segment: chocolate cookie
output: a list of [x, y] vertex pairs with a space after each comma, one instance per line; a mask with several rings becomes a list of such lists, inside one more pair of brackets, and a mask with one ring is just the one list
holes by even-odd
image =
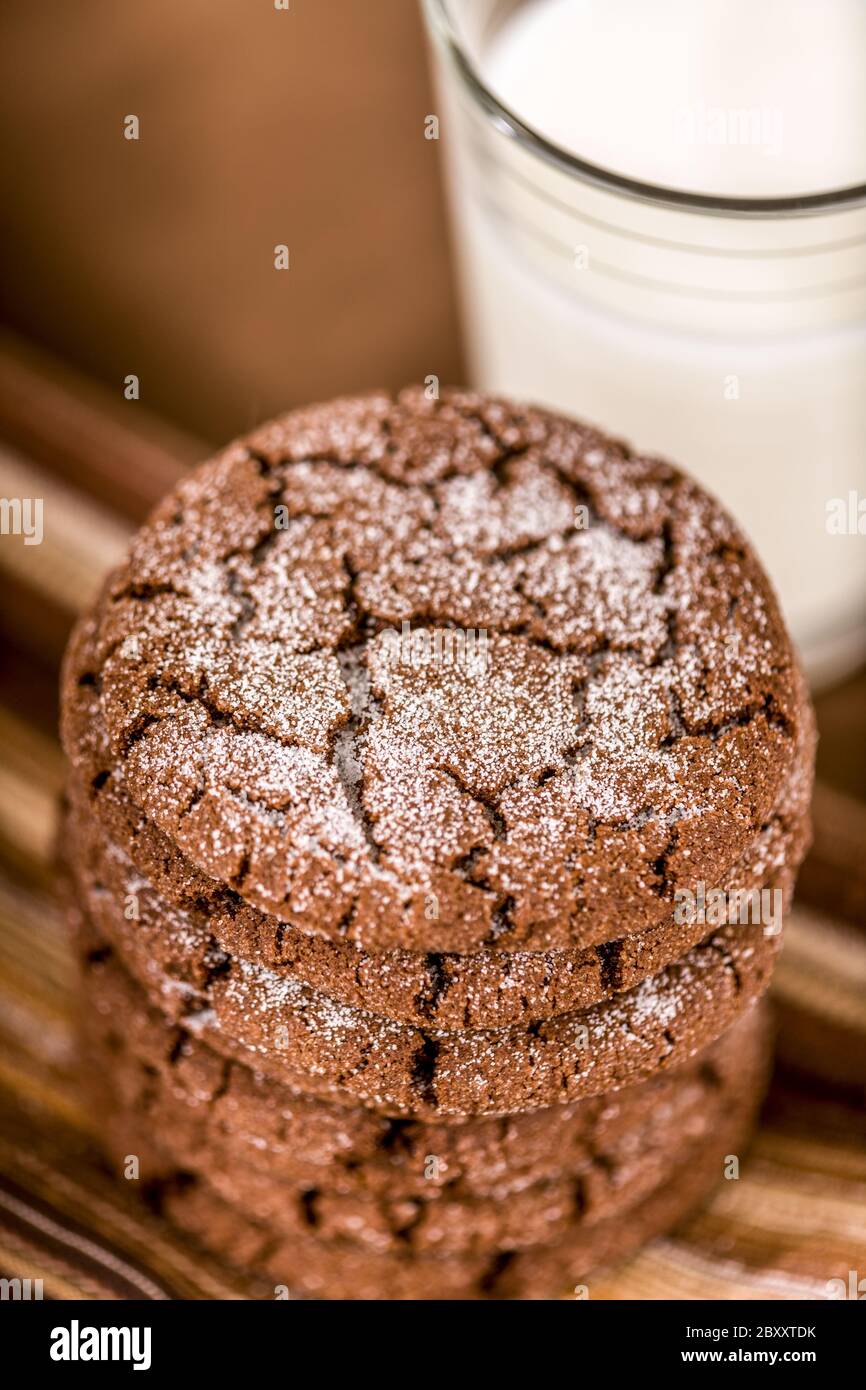
[[350, 1193], [425, 1195], [441, 1186], [475, 1195], [501, 1195], [585, 1165], [635, 1132], [675, 1127], [686, 1110], [703, 1102], [707, 1092], [759, 1087], [767, 1049], [767, 1021], [761, 1008], [748, 1011], [718, 1041], [684, 1065], [614, 1094], [506, 1117], [467, 1116], [430, 1121], [389, 1119], [373, 1111], [301, 1095], [222, 1057], [153, 1008], [110, 951], [83, 930], [84, 1024], [92, 1072], [110, 1079], [122, 1107], [150, 1115], [154, 1133], [167, 1129], [189, 1136], [189, 1163], [197, 1151], [235, 1152], [239, 1166], [261, 1170], [291, 1184]]
[[467, 1255], [502, 1248], [515, 1250], [556, 1240], [576, 1224], [589, 1226], [632, 1207], [665, 1181], [690, 1149], [725, 1130], [730, 1112], [740, 1113], [747, 1095], [757, 1107], [760, 1090], [755, 1075], [764, 1069], [755, 1054], [744, 1056], [743, 1074], [721, 1087], [702, 1077], [675, 1096], [664, 1125], [654, 1120], [623, 1132], [575, 1168], [517, 1189], [495, 1190], [487, 1197], [464, 1193], [453, 1183], [411, 1195], [391, 1187], [376, 1195], [339, 1192], [326, 1185], [287, 1183], [244, 1162], [236, 1147], [194, 1144], [183, 1101], [162, 1107], [162, 1123], [155, 1129], [150, 1114], [139, 1108], [111, 1107], [105, 1128], [117, 1157], [146, 1153], [154, 1144], [164, 1157], [163, 1165], [140, 1175], [147, 1180], [167, 1167], [201, 1173], [215, 1191], [255, 1220], [284, 1235], [308, 1235], [312, 1228], [323, 1241], [345, 1240], [378, 1251]]
[[[639, 1131], [632, 1139], [640, 1151], [626, 1161], [616, 1150], [599, 1154], [593, 1167], [535, 1184], [503, 1197], [461, 1199], [447, 1190], [434, 1200], [389, 1195], [376, 1198], [338, 1194], [322, 1188], [293, 1191], [257, 1171], [242, 1168], [234, 1161], [223, 1167], [205, 1152], [199, 1155], [194, 1169], [226, 1200], [279, 1235], [307, 1235], [314, 1229], [318, 1239], [328, 1242], [343, 1240], [371, 1250], [410, 1254], [472, 1255], [501, 1249], [520, 1250], [556, 1240], [578, 1224], [588, 1228], [609, 1217], [620, 1215], [660, 1186], [694, 1146], [723, 1131], [731, 1106], [742, 1108], [742, 1099], [716, 1096], [710, 1098], [703, 1114], [692, 1115], [692, 1131], [668, 1133], [658, 1144], [647, 1143]], [[108, 1127], [117, 1154], [139, 1153], [147, 1136], [140, 1116], [113, 1112]], [[164, 1130], [157, 1146], [166, 1157], [162, 1170], [175, 1159], [172, 1130]]]
[[679, 1223], [721, 1179], [727, 1154], [741, 1153], [752, 1124], [754, 1104], [743, 1100], [712, 1139], [691, 1147], [671, 1168], [660, 1185], [634, 1207], [591, 1226], [573, 1225], [558, 1241], [521, 1250], [503, 1248], [475, 1256], [427, 1257], [363, 1250], [345, 1241], [325, 1242], [314, 1235], [275, 1238], [271, 1231], [223, 1201], [202, 1179], [190, 1181], [185, 1175], [163, 1182], [160, 1194], [163, 1214], [198, 1241], [204, 1250], [214, 1251], [229, 1262], [257, 1270], [278, 1288], [316, 1298], [366, 1300], [391, 1299], [544, 1299], [572, 1294], [597, 1268], [625, 1258], [649, 1240]]
[[[586, 1010], [540, 1022], [528, 1028], [455, 1032], [418, 1029], [340, 1004], [289, 977], [210, 951], [208, 937], [180, 927], [179, 952], [186, 951], [201, 982], [197, 989], [155, 973], [146, 935], [129, 934], [119, 905], [110, 894], [87, 892], [78, 884], [80, 902], [99, 934], [118, 950], [126, 966], [168, 1017], [195, 1031], [216, 1050], [299, 1090], [364, 1103], [394, 1115], [496, 1114], [560, 1104], [634, 1083], [660, 1068], [676, 1065], [716, 1039], [767, 986], [781, 935], [769, 935], [761, 923], [729, 926], [714, 932], [679, 959], [638, 986]], [[168, 908], [157, 920], [164, 935], [172, 929]]]
[[[250, 908], [231, 890], [200, 873], [124, 794], [121, 772], [116, 769], [94, 787], [73, 776], [69, 792], [73, 807], [68, 855], [90, 883], [102, 883], [124, 903], [149, 893], [151, 887], [213, 938], [212, 955], [221, 950], [298, 979], [337, 1000], [399, 1021], [444, 1029], [506, 1027], [577, 1010], [634, 985], [678, 957], [706, 933], [700, 920], [665, 922], [618, 941], [580, 950], [529, 952], [487, 950], [464, 956], [395, 951], [371, 955], [349, 942], [334, 942], [309, 934]], [[710, 885], [724, 892], [780, 889], [786, 908], [795, 872], [808, 842], [808, 807], [815, 738], [809, 720], [802, 721], [802, 741], [793, 776], [778, 807], [725, 884]], [[164, 941], [157, 931], [149, 942], [155, 965], [171, 977], [186, 978], [186, 958], [175, 961], [170, 932]], [[83, 728], [93, 731], [99, 724], [98, 702], [91, 687], [77, 687], [75, 701]], [[144, 930], [147, 904], [127, 924], [131, 932]]]
[[[768, 936], [760, 925], [729, 926], [714, 933], [678, 961], [634, 989], [587, 1010], [538, 1023], [530, 1028], [443, 1033], [421, 1030], [340, 1005], [302, 985], [241, 961], [201, 958], [203, 985], [198, 994], [152, 975], [148, 953], [125, 950], [124, 962], [166, 1015], [198, 1035], [217, 1051], [304, 1092], [364, 1103], [393, 1115], [497, 1114], [561, 1104], [637, 1082], [657, 1070], [678, 1064], [717, 1038], [767, 986], [780, 938]], [[117, 909], [112, 899], [103, 915], [98, 900], [84, 905], [103, 924]]]
[[[261, 911], [308, 931], [374, 949], [409, 948], [425, 952], [586, 947], [648, 929], [670, 918], [674, 892], [684, 882], [720, 883], [771, 817], [791, 774], [805, 698], [775, 600], [745, 540], [713, 501], [673, 468], [555, 416], [455, 391], [432, 403], [412, 390], [395, 399], [376, 395], [294, 413], [233, 446], [188, 478], [155, 511], [107, 588], [96, 616], [94, 668], [65, 679], [93, 684], [112, 751], [132, 800], [199, 868]], [[70, 758], [82, 757], [67, 733]]]

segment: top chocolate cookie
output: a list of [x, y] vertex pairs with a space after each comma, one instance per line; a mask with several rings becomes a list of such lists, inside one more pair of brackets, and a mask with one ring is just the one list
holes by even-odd
[[256, 431], [192, 473], [155, 510], [103, 592], [95, 622], [94, 669], [77, 678], [96, 684], [109, 742], [132, 797], [193, 862], [259, 908], [311, 932], [353, 939], [369, 950], [470, 951], [504, 942], [529, 950], [606, 942], [669, 917], [676, 886], [717, 883], [746, 850], [780, 800], [793, 766], [803, 689], [774, 596], [746, 541], [716, 502], [673, 467], [547, 412], [455, 390], [434, 401], [412, 388], [395, 399], [381, 393], [297, 411]]

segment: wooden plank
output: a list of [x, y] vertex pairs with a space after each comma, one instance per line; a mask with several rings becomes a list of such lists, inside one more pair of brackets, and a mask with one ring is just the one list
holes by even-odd
[[0, 438], [23, 457], [64, 479], [74, 488], [100, 500], [103, 506], [133, 521], [140, 520], [159, 497], [170, 488], [190, 465], [208, 455], [209, 446], [151, 414], [140, 402], [124, 401], [120, 385], [116, 393], [72, 370], [13, 334], [1, 333], [0, 338]]

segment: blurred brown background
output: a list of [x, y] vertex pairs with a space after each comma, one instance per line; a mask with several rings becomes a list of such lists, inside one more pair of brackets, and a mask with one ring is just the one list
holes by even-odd
[[[435, 372], [444, 381], [460, 380], [461, 366], [435, 142], [424, 140], [424, 116], [433, 110], [420, 14], [415, 0], [291, 0], [288, 11], [275, 11], [272, 0], [77, 0], [73, 6], [9, 0], [3, 5], [0, 118], [13, 159], [6, 173], [2, 215], [2, 302], [8, 322], [120, 392], [126, 373], [140, 375], [143, 404], [208, 440], [221, 440], [292, 404], [362, 388], [400, 385]], [[273, 247], [289, 245], [291, 270], [275, 271]], [[130, 113], [140, 117], [139, 141], [124, 139], [123, 120]]]

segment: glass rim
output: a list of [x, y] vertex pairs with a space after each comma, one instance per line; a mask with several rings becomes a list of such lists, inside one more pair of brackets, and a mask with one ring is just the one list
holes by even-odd
[[452, 0], [421, 0], [430, 28], [441, 38], [464, 84], [492, 124], [499, 132], [546, 162], [586, 183], [630, 199], [670, 209], [701, 214], [746, 218], [803, 217], [830, 211], [850, 210], [866, 205], [866, 183], [812, 194], [767, 198], [743, 198], [697, 193], [636, 180], [585, 160], [553, 142], [527, 124], [503, 103], [486, 83], [465, 48], [451, 16]]

